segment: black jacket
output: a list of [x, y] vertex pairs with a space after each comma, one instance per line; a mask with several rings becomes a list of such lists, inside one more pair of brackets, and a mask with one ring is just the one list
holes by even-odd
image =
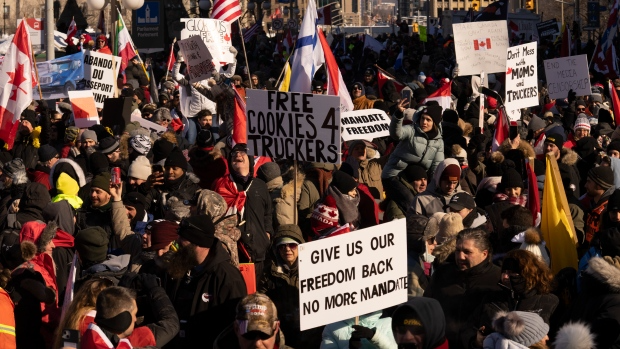
[[240, 224], [239, 228], [241, 232], [241, 240], [250, 250], [252, 260], [256, 262], [264, 261], [266, 257], [270, 244], [270, 240], [265, 233], [269, 233], [273, 237], [273, 211], [271, 197], [266, 185], [261, 179], [253, 178], [250, 184], [242, 184], [235, 182], [239, 191], [245, 190], [249, 186], [246, 193], [246, 199], [243, 216], [240, 222], [246, 221], [244, 224]]
[[500, 290], [497, 283], [501, 275], [500, 268], [487, 260], [472, 268], [464, 271], [459, 270], [456, 264], [452, 262], [441, 266], [434, 273], [428, 286], [425, 291], [424, 296], [438, 300], [442, 307], [446, 318], [446, 334], [451, 348], [460, 348], [461, 337], [472, 325], [468, 320], [481, 303], [484, 296], [491, 292]]
[[151, 207], [149, 211], [153, 213], [155, 219], [161, 219], [165, 217], [165, 208], [163, 204], [165, 199], [175, 196], [181, 200], [191, 200], [199, 189], [201, 189], [198, 184], [199, 180], [192, 174], [186, 173], [182, 180], [177, 184], [161, 187], [164, 191], [159, 192], [156, 197], [152, 197], [153, 201], [150, 206]]
[[247, 295], [246, 284], [239, 270], [230, 263], [230, 257], [217, 238], [205, 261], [199, 266], [192, 269], [190, 275], [178, 280], [172, 280], [168, 282], [171, 287], [168, 292], [177, 312], [182, 325], [180, 333], [170, 344], [169, 348], [211, 348], [217, 336], [227, 326], [234, 321], [236, 313], [235, 309], [238, 302]]

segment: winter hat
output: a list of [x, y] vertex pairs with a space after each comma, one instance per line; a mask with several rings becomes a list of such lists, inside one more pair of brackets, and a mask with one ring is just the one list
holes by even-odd
[[23, 121], [27, 121], [31, 124], [33, 128], [37, 126], [36, 118], [36, 114], [33, 110], [27, 109], [23, 111], [21, 115], [21, 120]]
[[422, 113], [427, 115], [431, 117], [435, 125], [439, 125], [441, 123], [442, 117], [442, 107], [438, 105], [430, 105], [426, 107], [426, 108]]
[[106, 155], [100, 152], [95, 152], [88, 157], [88, 159], [90, 168], [90, 172], [94, 175], [109, 171], [109, 161]]
[[94, 226], [79, 231], [75, 236], [75, 247], [82, 261], [95, 262], [100, 262], [106, 260], [107, 256], [109, 239], [108, 234], [104, 229], [98, 226]]
[[152, 174], [152, 170], [151, 165], [148, 159], [144, 156], [139, 156], [130, 164], [128, 171], [128, 177], [131, 177], [144, 180], [147, 180], [150, 175]]
[[589, 131], [591, 130], [591, 126], [588, 119], [580, 117], [576, 119], [574, 126], [574, 131], [576, 131], [578, 129], [585, 129]]
[[200, 191], [196, 204], [196, 213], [199, 215], [208, 215], [212, 217], [213, 221], [217, 221], [227, 213], [228, 207], [227, 203], [221, 195], [213, 191], [206, 189]]
[[22, 196], [18, 206], [21, 211], [29, 210], [32, 212], [42, 213], [43, 209], [48, 206], [51, 202], [51, 198], [49, 192], [46, 187], [42, 184], [37, 182], [32, 182], [27, 184]]
[[476, 206], [474, 199], [472, 196], [465, 192], [457, 193], [452, 196], [449, 202], [446, 206], [452, 209], [456, 212], [460, 211], [465, 208], [473, 210]]
[[186, 172], [188, 168], [188, 164], [187, 160], [182, 152], [179, 148], [174, 148], [172, 152], [167, 156], [165, 163], [165, 167], [177, 167], [182, 169]]
[[70, 126], [65, 129], [65, 133], [64, 140], [66, 142], [73, 143], [76, 141], [79, 134], [79, 130], [78, 128], [74, 126]]
[[587, 106], [586, 102], [582, 99], [579, 99], [575, 101], [575, 107], [581, 106], [585, 107]]
[[161, 138], [154, 142], [152, 151], [154, 156], [153, 163], [157, 163], [162, 160], [167, 158], [174, 148], [175, 146], [174, 144], [164, 139]]
[[[429, 222], [429, 218], [423, 215], [414, 214], [406, 216], [407, 243], [409, 247], [414, 242], [422, 240], [425, 235], [426, 228]], [[436, 234], [437, 231], [433, 232]]]
[[613, 172], [609, 166], [599, 166], [593, 168], [588, 171], [587, 177], [591, 179], [595, 183], [605, 190], [609, 189], [614, 183], [614, 176]]
[[337, 170], [332, 173], [332, 180], [330, 184], [331, 185], [338, 189], [339, 193], [346, 194], [356, 188], [358, 183], [349, 175], [342, 171]]
[[145, 196], [138, 192], [128, 192], [123, 198], [123, 205], [127, 206], [134, 207], [138, 213], [137, 217], [144, 217], [145, 207], [147, 204], [147, 200]]
[[465, 229], [463, 225], [463, 220], [459, 213], [452, 213], [447, 213], [442, 216], [438, 226], [438, 232], [436, 236], [437, 243], [440, 244], [456, 236], [461, 230]]
[[549, 330], [549, 325], [545, 323], [541, 317], [536, 313], [530, 312], [514, 311], [509, 313], [503, 312], [499, 312], [493, 322], [493, 328], [498, 332], [508, 339], [518, 343], [527, 347], [539, 342], [546, 336]]
[[198, 147], [203, 148], [211, 147], [215, 144], [214, 143], [213, 135], [211, 131], [206, 129], [201, 129], [198, 133], [196, 140], [196, 145], [197, 143]]
[[22, 256], [25, 260], [31, 260], [38, 253], [44, 252], [46, 247], [49, 243], [55, 237], [57, 229], [57, 225], [51, 221], [47, 226], [44, 222], [38, 220], [24, 223], [19, 233], [20, 245]]
[[98, 188], [103, 190], [109, 194], [110, 194], [110, 182], [111, 178], [110, 173], [106, 172], [102, 172], [94, 177], [91, 183], [91, 188]]
[[[3, 165], [3, 171], [6, 175], [14, 180], [19, 177], [26, 177], [26, 169], [23, 160], [20, 158], [16, 158]], [[14, 184], [20, 184], [19, 182]]]
[[441, 172], [440, 180], [458, 181], [460, 177], [461, 173], [461, 170], [459, 166], [455, 164], [449, 164], [449, 165], [445, 167], [442, 173]]
[[151, 145], [151, 140], [147, 137], [143, 135], [138, 134], [130, 138], [129, 143], [130, 146], [136, 151], [142, 155], [146, 155], [150, 151], [152, 144]]
[[418, 76], [418, 79], [417, 79], [420, 83], [424, 83], [427, 77], [426, 76], [424, 72], [420, 72]]
[[340, 170], [341, 171], [345, 173], [354, 178], [359, 178], [359, 162], [356, 160], [351, 158], [347, 158], [347, 162], [342, 163]]
[[169, 197], [166, 203], [166, 208], [164, 216], [164, 219], [175, 221], [180, 221], [184, 218], [191, 216], [191, 205], [188, 198], [178, 197], [183, 195], [177, 191], [174, 196]]
[[595, 337], [591, 331], [589, 325], [579, 322], [572, 323], [570, 322], [560, 328], [556, 335], [555, 341], [553, 343], [553, 348], [574, 349], [592, 349], [596, 348]]
[[522, 243], [519, 249], [529, 251], [549, 266], [550, 266], [550, 259], [548, 254], [544, 246], [543, 242], [542, 235], [537, 229], [532, 227], [527, 229], [523, 234], [518, 234], [510, 240], [513, 242], [520, 242]]
[[450, 109], [445, 109], [443, 112], [443, 121], [455, 124], [458, 124], [459, 116], [457, 111]]
[[557, 133], [551, 133], [546, 135], [546, 138], [544, 142], [549, 142], [555, 144], [560, 150], [563, 148], [564, 138], [561, 134]]
[[501, 184], [503, 188], [524, 188], [523, 181], [521, 176], [514, 168], [510, 168], [505, 171], [504, 172], [501, 179]]
[[361, 95], [364, 96], [365, 94], [365, 89], [364, 85], [360, 82], [355, 82], [352, 87], [352, 89], [356, 87], [360, 89], [362, 91]]
[[[125, 132], [129, 134], [130, 134], [134, 131], [142, 127], [141, 126], [138, 122], [130, 122], [125, 125], [124, 133]], [[144, 107], [143, 109], [143, 114], [144, 112]]]
[[615, 150], [619, 152], [620, 152], [620, 140], [616, 140], [609, 143], [606, 149], [607, 153], [609, 154], [610, 151]]
[[237, 305], [236, 310], [236, 320], [239, 330], [239, 334], [243, 335], [250, 332], [260, 332], [269, 337], [275, 336], [274, 329], [275, 325], [278, 320], [277, 310], [275, 305], [269, 297], [261, 293], [255, 293], [244, 297]]
[[317, 205], [313, 212], [311, 216], [311, 225], [313, 229], [320, 232], [325, 229], [334, 228], [339, 226], [339, 214], [336, 202], [334, 198], [330, 195], [327, 195], [323, 201]]
[[99, 149], [102, 153], [107, 155], [108, 154], [112, 153], [118, 149], [120, 145], [118, 141], [113, 137], [106, 137], [101, 140], [99, 144]]
[[198, 216], [194, 216], [182, 219], [178, 232], [179, 236], [188, 241], [203, 248], [208, 248], [212, 247], [215, 240], [215, 227], [211, 217], [206, 215], [202, 215]]
[[590, 97], [590, 99], [592, 102], [596, 102], [603, 103], [602, 97], [600, 93], [592, 93]]
[[497, 100], [495, 98], [491, 97], [487, 97], [486, 103], [487, 101], [487, 105], [489, 108], [496, 109], [497, 107]]
[[145, 231], [150, 232], [151, 240], [151, 246], [146, 251], [156, 251], [163, 248], [167, 246], [173, 241], [177, 240], [179, 235], [178, 234], [179, 225], [175, 222], [164, 220], [157, 220], [150, 223], [146, 226]]
[[58, 156], [58, 153], [56, 149], [52, 146], [48, 144], [43, 144], [38, 150], [39, 161], [44, 163], [48, 161], [57, 156]]
[[267, 162], [260, 166], [257, 171], [257, 177], [267, 183], [276, 178], [281, 176], [281, 172], [280, 168], [278, 164], [274, 162]]
[[542, 119], [536, 115], [532, 115], [532, 117], [528, 125], [528, 130], [536, 131], [540, 129], [542, 129], [546, 127], [546, 122]]
[[96, 144], [98, 141], [98, 140], [96, 132], [92, 130], [84, 130], [84, 131], [81, 136], [81, 141], [84, 142], [88, 139], [90, 139], [94, 141]]
[[424, 179], [428, 179], [428, 175], [426, 171], [422, 166], [415, 164], [409, 164], [400, 174], [401, 178], [405, 179], [409, 184], [410, 183], [414, 181]]

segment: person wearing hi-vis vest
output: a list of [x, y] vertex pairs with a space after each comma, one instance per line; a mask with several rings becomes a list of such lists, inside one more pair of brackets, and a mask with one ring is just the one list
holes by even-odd
[[15, 349], [16, 347], [15, 325], [14, 310], [15, 305], [14, 304], [5, 288], [10, 279], [11, 273], [9, 269], [2, 269], [0, 272], [0, 349]]

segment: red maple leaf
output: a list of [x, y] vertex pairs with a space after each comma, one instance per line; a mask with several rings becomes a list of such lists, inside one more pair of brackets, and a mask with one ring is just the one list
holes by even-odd
[[10, 78], [8, 83], [12, 85], [11, 90], [11, 94], [10, 99], [16, 101], [18, 95], [17, 90], [20, 90], [25, 93], [27, 92], [24, 89], [20, 87], [22, 83], [28, 80], [24, 76], [24, 64], [18, 63], [15, 72], [7, 72]]
[[512, 69], [513, 68], [509, 67], [508, 66], [506, 74], [511, 74], [512, 73]]
[[483, 47], [486, 45], [484, 41], [480, 41], [479, 44], [482, 48]]
[[224, 39], [226, 41], [230, 41], [230, 36], [227, 34], [225, 34]]

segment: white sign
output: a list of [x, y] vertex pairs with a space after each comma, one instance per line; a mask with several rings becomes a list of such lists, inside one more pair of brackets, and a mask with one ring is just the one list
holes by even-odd
[[537, 69], [537, 43], [534, 42], [508, 48], [506, 60], [506, 84], [505, 88], [506, 92], [504, 103], [509, 119], [514, 120], [520, 119], [521, 114], [519, 110], [532, 106], [537, 106], [539, 103]]
[[389, 136], [389, 130], [390, 118], [384, 111], [376, 109], [367, 109], [363, 110], [344, 112], [341, 114], [342, 138], [345, 141], [356, 140], [361, 139], [370, 141], [374, 138]]
[[215, 69], [213, 58], [205, 44], [200, 37], [194, 36], [187, 39], [178, 41], [179, 47], [186, 61], [188, 68], [189, 81], [192, 83], [206, 79], [212, 76]]
[[340, 127], [340, 98], [336, 96], [319, 95], [248, 89], [246, 93], [247, 97], [247, 117], [248, 147], [251, 154], [258, 156], [268, 156], [273, 158], [336, 164], [341, 162], [340, 143], [341, 132]]
[[85, 89], [92, 90], [97, 108], [103, 108], [105, 98], [114, 98], [116, 78], [119, 72], [121, 59], [120, 57], [93, 51], [85, 51], [83, 65], [84, 69]]
[[130, 118], [131, 123], [132, 122], [139, 122], [142, 127], [147, 129], [158, 134], [161, 134], [167, 131], [167, 128], [164, 127], [158, 124], [145, 119], [140, 116], [137, 116], [132, 114]]
[[505, 20], [496, 21], [474, 22], [453, 24], [455, 49], [460, 76], [473, 75], [479, 75], [483, 70], [486, 74], [493, 73], [500, 73], [505, 71], [506, 63], [506, 51], [509, 46], [507, 24]]
[[300, 326], [302, 331], [308, 329], [366, 314], [395, 305], [407, 302], [407, 252], [406, 221], [402, 219], [356, 231], [299, 245], [299, 256]]
[[71, 103], [74, 118], [75, 126], [79, 128], [87, 128], [94, 125], [99, 124], [99, 118], [92, 90], [84, 90], [80, 91], [68, 91], [68, 95]]
[[[32, 48], [35, 54], [43, 53], [46, 50], [45, 45], [46, 40], [45, 35], [44, 19], [40, 18], [26, 18], [26, 27], [30, 36]], [[17, 19], [17, 27], [21, 23], [22, 19]]]
[[[193, 36], [199, 36], [203, 41], [209, 50], [213, 58], [214, 62], [218, 62], [222, 65], [234, 62], [235, 56], [229, 51], [232, 44], [232, 39], [231, 24], [226, 21], [206, 18], [182, 18], [181, 21], [185, 23], [185, 27], [181, 32], [181, 40], [189, 38]], [[227, 72], [220, 69], [220, 73]]]
[[583, 55], [573, 56], [547, 60], [544, 61], [545, 71], [548, 87], [549, 95], [551, 99], [562, 99], [567, 98], [569, 90], [573, 90], [577, 96], [591, 95], [591, 86], [589, 77], [589, 73], [587, 55]]

